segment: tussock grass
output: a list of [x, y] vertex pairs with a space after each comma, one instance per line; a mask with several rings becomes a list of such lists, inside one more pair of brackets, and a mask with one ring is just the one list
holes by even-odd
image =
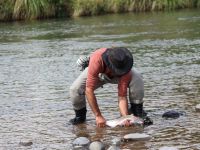
[[199, 7], [200, 0], [74, 0], [74, 11], [73, 15], [76, 16], [92, 15], [96, 15], [106, 13], [110, 13], [129, 12], [135, 12], [152, 11], [171, 10], [186, 8]]
[[12, 0], [0, 0], [0, 20], [11, 20], [12, 19], [13, 9], [14, 1]]
[[43, 17], [54, 15], [53, 13], [54, 13], [51, 9], [51, 8], [47, 0], [16, 0], [15, 3], [13, 13], [13, 19], [19, 20], [17, 19], [30, 19], [45, 18]]
[[75, 16], [98, 15], [108, 13], [134, 12], [155, 11], [162, 11], [168, 10], [166, 11], [185, 8], [196, 8], [194, 7], [200, 8], [200, 0], [0, 0], [0, 20], [14, 20], [33, 19], [37, 19], [54, 17]]

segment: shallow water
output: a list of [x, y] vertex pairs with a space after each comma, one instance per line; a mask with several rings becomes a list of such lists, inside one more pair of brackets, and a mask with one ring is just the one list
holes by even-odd
[[[0, 132], [0, 149], [73, 149], [72, 143], [75, 138], [81, 136], [87, 136], [91, 141], [98, 140], [103, 141], [108, 148], [113, 138], [120, 137], [128, 133], [143, 132], [152, 135], [151, 141], [137, 142], [123, 142], [120, 147], [122, 149], [158, 149], [163, 146], [175, 146], [181, 149], [189, 149], [193, 150], [200, 149], [200, 114], [195, 111], [194, 106], [200, 102], [200, 10], [184, 10], [175, 12], [108, 15], [96, 17], [87, 17], [72, 19], [6, 23], [0, 23]], [[143, 74], [145, 85], [145, 109], [154, 121], [154, 125], [148, 127], [143, 129], [138, 127], [112, 129], [108, 128], [100, 129], [95, 127], [95, 121], [92, 113], [88, 106], [87, 120], [86, 124], [75, 126], [69, 125], [68, 120], [74, 116], [74, 114], [69, 96], [69, 87], [80, 72], [76, 65], [76, 60], [80, 55], [91, 53], [94, 49], [102, 47], [110, 47], [113, 46], [124, 46], [129, 48], [133, 54], [135, 61], [134, 67]], [[96, 92], [100, 108], [104, 116], [108, 119], [119, 117], [117, 102], [116, 85], [106, 85], [103, 89], [98, 89]], [[185, 111], [186, 115], [174, 120], [165, 120], [161, 117], [164, 111], [171, 110]], [[20, 141], [32, 141], [33, 145], [26, 147], [19, 145]]]

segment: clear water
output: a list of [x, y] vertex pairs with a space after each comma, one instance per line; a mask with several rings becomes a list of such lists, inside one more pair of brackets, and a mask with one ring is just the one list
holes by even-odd
[[[75, 138], [81, 136], [87, 136], [91, 141], [98, 140], [103, 141], [108, 148], [113, 138], [120, 137], [128, 133], [140, 132], [149, 133], [152, 137], [151, 141], [136, 142], [132, 141], [128, 142], [123, 142], [120, 147], [122, 149], [158, 149], [163, 146], [175, 146], [181, 149], [189, 149], [193, 150], [200, 149], [200, 114], [195, 111], [195, 105], [200, 103], [200, 10], [185, 10], [174, 12], [168, 12], [110, 15], [95, 17], [86, 17], [73, 19], [4, 23], [0, 23], [0, 149], [69, 149], [73, 149], [72, 143]], [[107, 128], [100, 129], [95, 127], [95, 120], [91, 111], [88, 106], [87, 120], [86, 124], [75, 126], [69, 125], [68, 120], [75, 116], [69, 96], [69, 88], [71, 84], [79, 74], [80, 72], [76, 65], [77, 58], [82, 54], [89, 54], [94, 50], [101, 47], [110, 47], [112, 46], [124, 46], [130, 49], [133, 54], [135, 61], [134, 67], [143, 74], [145, 83], [145, 92], [144, 105], [146, 110], [154, 121], [154, 125], [148, 127], [143, 129], [135, 127], [127, 128], [119, 128], [115, 129]], [[103, 89], [98, 89], [96, 93], [99, 105], [102, 112], [106, 119], [119, 117], [117, 102], [116, 86], [110, 85], [106, 85]], [[161, 117], [164, 111], [173, 110], [185, 111], [186, 115], [174, 120], [165, 120]], [[32, 141], [33, 145], [26, 147], [19, 145], [20, 141]]]

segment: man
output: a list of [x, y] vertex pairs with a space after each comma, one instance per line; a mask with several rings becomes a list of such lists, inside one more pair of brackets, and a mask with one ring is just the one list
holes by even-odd
[[135, 71], [137, 70], [131, 70], [133, 63], [133, 56], [127, 48], [121, 47], [115, 47], [113, 48], [102, 48], [97, 50], [90, 55], [89, 65], [80, 75], [74, 82], [70, 88], [70, 95], [72, 99], [73, 107], [75, 111], [75, 118], [71, 119], [70, 121], [73, 125], [77, 124], [82, 123], [86, 120], [86, 111], [87, 113], [85, 95], [90, 107], [94, 114], [96, 119], [96, 123], [98, 127], [105, 127], [106, 120], [101, 113], [97, 101], [96, 97], [94, 93], [95, 89], [96, 89], [107, 83], [113, 83], [118, 84], [118, 103], [120, 112], [123, 117], [129, 114], [128, 110], [128, 106], [127, 93], [129, 87], [129, 99], [131, 107], [130, 110], [135, 116], [144, 117], [143, 106], [144, 89], [143, 80], [140, 74]]

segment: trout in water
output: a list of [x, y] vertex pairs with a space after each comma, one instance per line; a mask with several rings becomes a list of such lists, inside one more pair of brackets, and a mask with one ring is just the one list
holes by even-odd
[[130, 125], [139, 125], [143, 126], [144, 122], [143, 123], [143, 119], [140, 118], [133, 115], [126, 115], [128, 116], [124, 116], [117, 119], [106, 121], [106, 125], [113, 128], [117, 126], [125, 126], [126, 122], [129, 121]]

